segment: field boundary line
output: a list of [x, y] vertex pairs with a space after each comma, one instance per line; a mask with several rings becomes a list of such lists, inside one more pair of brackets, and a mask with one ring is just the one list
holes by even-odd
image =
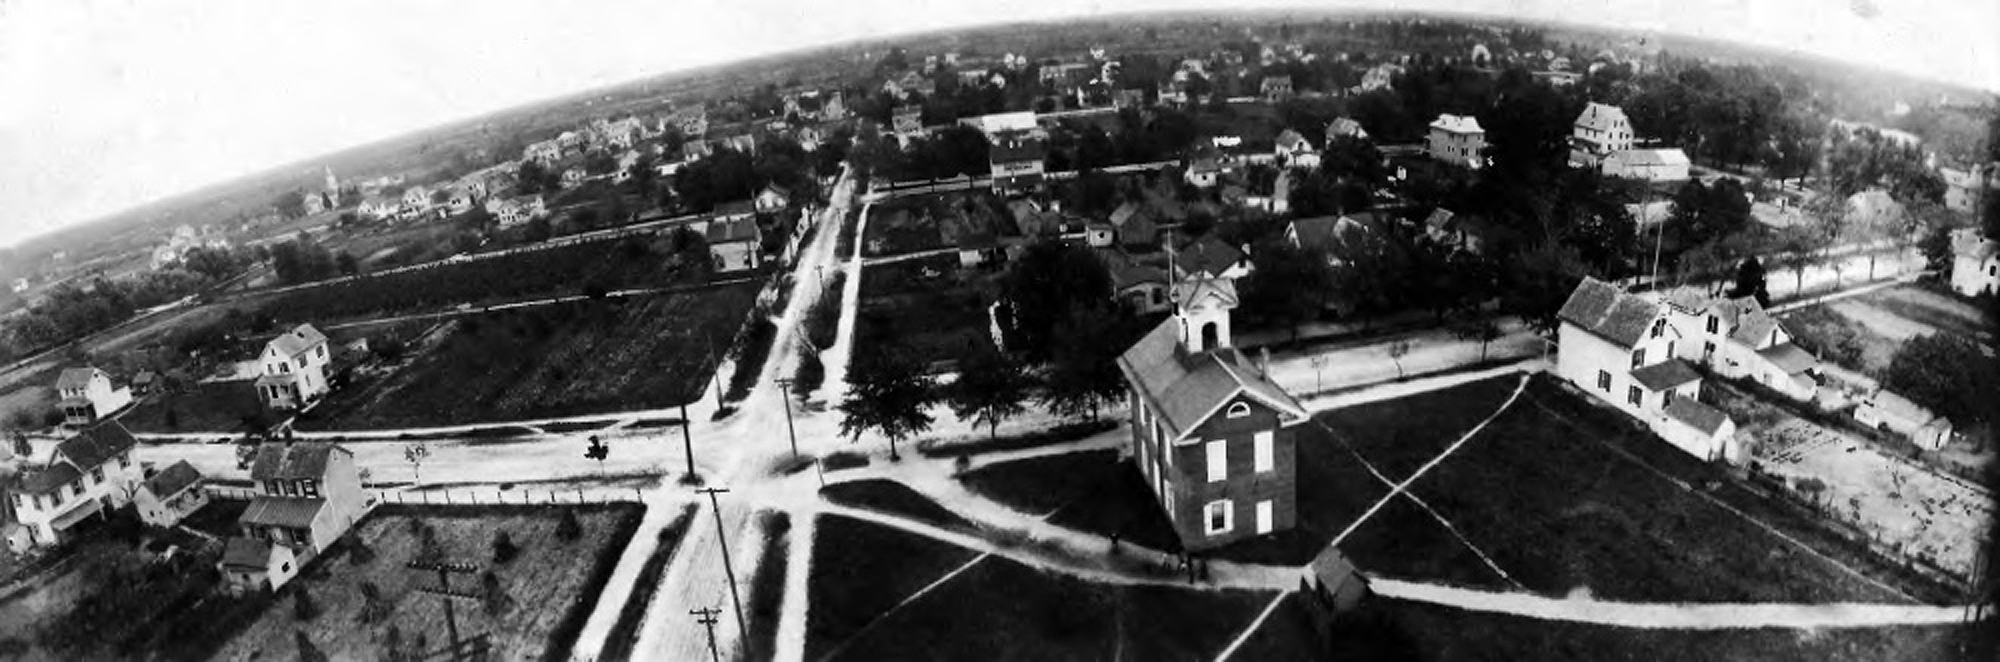
[[[1466, 537], [1448, 520], [1413, 492], [1404, 492], [1412, 501], [1435, 519], [1462, 544], [1476, 555], [1503, 580], [1523, 591], [1529, 590], [1503, 569], [1486, 553]], [[1342, 437], [1335, 433], [1335, 437], [1358, 462], [1379, 480], [1393, 488], [1395, 483], [1368, 461]], [[1333, 434], [1333, 429], [1318, 421], [1314, 422]]]
[[819, 659], [820, 662], [829, 662], [835, 659], [846, 650], [851, 643], [902, 608], [924, 596], [938, 587], [953, 579], [973, 566], [993, 555], [991, 552], [984, 552], [957, 568], [941, 576], [932, 582], [906, 596], [903, 600], [883, 611]]
[[1225, 662], [1256, 632], [1283, 601], [1293, 591], [1288, 590], [1279, 592], [1267, 605], [1228, 646], [1219, 653], [1215, 659], [1216, 662]]
[[1331, 546], [1337, 546], [1388, 503], [1426, 473], [1478, 435], [1486, 427], [1514, 404], [1524, 392], [1532, 375], [1523, 375], [1514, 391], [1505, 402], [1478, 424], [1466, 432], [1448, 448], [1422, 466], [1410, 476], [1393, 486], [1389, 494], [1385, 495], [1327, 544]]
[[[1917, 604], [1928, 604], [1905, 592], [1869, 576], [1842, 562], [1827, 555], [1765, 522], [1735, 507], [1693, 487], [1627, 451], [1600, 439], [1592, 439], [1598, 444], [1625, 460], [1643, 468], [1671, 484], [1716, 506], [1725, 510], [1806, 552], [1863, 581]], [[1564, 415], [1549, 408], [1531, 396], [1531, 404], [1554, 417], [1572, 429], [1581, 431], [1581, 427]]]

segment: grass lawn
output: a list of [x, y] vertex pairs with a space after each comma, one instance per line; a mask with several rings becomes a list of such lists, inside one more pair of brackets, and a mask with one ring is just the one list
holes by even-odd
[[[616, 504], [587, 506], [383, 507], [358, 525], [345, 543], [310, 565], [261, 617], [234, 636], [217, 657], [229, 659], [294, 656], [294, 631], [304, 631], [318, 649], [338, 658], [368, 658], [381, 654], [392, 623], [406, 644], [422, 634], [433, 649], [445, 642], [445, 625], [437, 597], [414, 590], [437, 582], [435, 576], [404, 567], [420, 548], [413, 521], [429, 525], [445, 555], [454, 561], [471, 563], [496, 574], [508, 599], [506, 610], [491, 615], [476, 602], [461, 601], [455, 611], [462, 634], [489, 636], [492, 649], [499, 659], [523, 660], [565, 657], [615, 562], [644, 512], [643, 505]], [[361, 622], [363, 582], [378, 587], [387, 615], [375, 624]], [[490, 540], [504, 529], [520, 548], [519, 556], [503, 566], [493, 563]], [[582, 527], [582, 538], [564, 543], [554, 535], [563, 510], [573, 510]], [[296, 619], [293, 604], [299, 591], [309, 593], [320, 614], [306, 622]], [[482, 581], [476, 575], [454, 577], [454, 583], [472, 590]], [[375, 558], [363, 563], [352, 541], [364, 542]]]
[[596, 301], [562, 304], [462, 318], [441, 342], [401, 370], [382, 378], [353, 384], [331, 395], [301, 425], [310, 429], [370, 429], [554, 417], [666, 407], [698, 398], [709, 381], [712, 362], [739, 329], [757, 294], [753, 283], [686, 293], [654, 296], [622, 301]]
[[758, 514], [766, 537], [755, 572], [748, 588], [748, 611], [750, 638], [746, 643], [749, 660], [769, 660], [775, 656], [776, 634], [782, 614], [785, 578], [787, 573], [790, 524], [789, 514], [779, 511], [763, 511]]
[[1963, 299], [1915, 285], [1907, 285], [1874, 292], [1851, 300], [1938, 330], [1984, 341], [1991, 342], [1990, 326], [1984, 315], [1976, 305]]
[[1132, 587], [1103, 585], [1047, 573], [998, 557], [987, 557], [936, 589], [897, 609], [826, 658], [835, 660], [939, 659], [962, 660], [1210, 660], [1255, 618], [1274, 593], [1237, 590], [1202, 590], [1163, 586]]
[[243, 430], [246, 419], [266, 420], [267, 413], [255, 390], [254, 380], [198, 383], [183, 391], [154, 393], [143, 397], [133, 408], [118, 420], [129, 429], [136, 432], [170, 433], [175, 432], [235, 432]]
[[667, 565], [671, 562], [686, 532], [696, 508], [692, 504], [684, 506], [675, 519], [657, 534], [657, 546], [642, 565], [632, 591], [629, 595], [607, 637], [600, 659], [609, 662], [631, 659], [633, 646], [637, 643], [639, 627], [643, 624], [644, 616], [656, 593]]
[[821, 660], [833, 649], [868, 627], [876, 618], [919, 590], [976, 558], [976, 552], [875, 524], [831, 515], [821, 515], [815, 525], [812, 571], [809, 580], [810, 605], [807, 621], [807, 638], [803, 660]]
[[968, 472], [963, 479], [971, 489], [1001, 502], [1037, 514], [1052, 513], [1048, 520], [1051, 524], [1104, 535], [1118, 534], [1123, 541], [1160, 551], [1178, 551], [1180, 542], [1136, 467], [1118, 459], [1116, 451], [1103, 450], [1042, 457], [990, 465]]
[[830, 501], [843, 505], [906, 517], [943, 528], [965, 530], [972, 528], [970, 523], [931, 499], [898, 482], [886, 479], [867, 479], [832, 484], [821, 490], [821, 494]]

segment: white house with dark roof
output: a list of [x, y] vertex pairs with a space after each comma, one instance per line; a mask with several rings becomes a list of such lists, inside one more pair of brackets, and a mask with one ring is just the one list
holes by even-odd
[[1573, 123], [1571, 139], [1571, 164], [1578, 166], [1596, 166], [1611, 154], [1632, 148], [1636, 139], [1631, 125], [1624, 111], [1617, 106], [1594, 102], [1590, 102]]
[[326, 337], [310, 324], [301, 324], [267, 342], [258, 359], [260, 375], [254, 384], [262, 402], [271, 409], [298, 409], [316, 401], [330, 389], [326, 369], [331, 360]]
[[2000, 292], [2000, 243], [1982, 236], [1979, 228], [1963, 228], [1951, 232], [1951, 242], [1954, 254], [1950, 281], [1951, 289], [1967, 297]]
[[1321, 156], [1310, 141], [1297, 131], [1287, 128], [1276, 137], [1274, 145], [1274, 156], [1279, 167], [1314, 169], [1320, 167]]
[[6, 535], [10, 546], [18, 553], [34, 547], [52, 546], [68, 539], [72, 528], [91, 517], [121, 507], [130, 501], [143, 472], [132, 459], [131, 452], [138, 442], [121, 423], [114, 421], [82, 430], [57, 445], [46, 464], [26, 467], [15, 482], [11, 497], [16, 522], [7, 526]]
[[1592, 395], [1637, 418], [1679, 448], [1703, 460], [1738, 460], [1741, 450], [1732, 435], [1721, 434], [1725, 426], [1716, 422], [1716, 416], [1727, 417], [1698, 401], [1701, 376], [1688, 362], [1677, 357], [1685, 343], [1695, 342], [1672, 322], [1673, 313], [1658, 294], [1630, 294], [1605, 281], [1586, 277], [1559, 311], [1557, 374]]
[[1175, 313], [1123, 353], [1117, 361], [1128, 387], [1132, 440], [1127, 451], [1161, 505], [1185, 549], [1199, 551], [1293, 528], [1297, 519], [1295, 427], [1311, 418], [1303, 407], [1230, 343], [1230, 312], [1238, 303], [1232, 280], [1203, 278], [1174, 284]]
[[209, 500], [201, 473], [185, 460], [181, 460], [143, 480], [134, 496], [134, 504], [142, 521], [151, 526], [172, 527], [188, 515], [206, 505]]
[[1853, 413], [1854, 418], [1862, 424], [1905, 437], [1922, 448], [1936, 450], [1943, 448], [1953, 437], [1953, 426], [1951, 422], [1902, 396], [1886, 390], [1878, 390], [1859, 403]]
[[[231, 539], [221, 566], [226, 581], [239, 590], [259, 588], [261, 582], [276, 590], [299, 566], [323, 552], [355, 524], [373, 503], [360, 481], [352, 452], [336, 444], [324, 442], [266, 442], [259, 447], [249, 470], [256, 495], [238, 519], [243, 536]], [[267, 572], [251, 572], [260, 567]]]
[[65, 425], [76, 427], [89, 425], [126, 407], [131, 403], [132, 397], [129, 387], [114, 386], [107, 372], [93, 367], [67, 368], [59, 374], [55, 387], [58, 398], [57, 407], [63, 413]]
[[1819, 366], [1817, 359], [1792, 342], [1792, 335], [1752, 297], [1712, 299], [1684, 290], [1667, 293], [1664, 299], [1672, 319], [1671, 324], [1681, 331], [1687, 341], [1677, 345], [1676, 357], [1707, 366], [1723, 377], [1749, 379], [1797, 400], [1811, 400], [1817, 392], [1818, 382], [1810, 373]]

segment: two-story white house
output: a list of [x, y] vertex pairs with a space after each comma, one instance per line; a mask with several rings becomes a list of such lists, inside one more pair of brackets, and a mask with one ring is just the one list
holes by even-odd
[[137, 440], [120, 424], [114, 421], [82, 430], [57, 446], [46, 464], [26, 469], [17, 480], [11, 497], [17, 523], [9, 526], [6, 534], [10, 547], [19, 552], [35, 547], [51, 546], [68, 539], [77, 525], [96, 515], [119, 508], [131, 501], [133, 493], [142, 477], [142, 469], [130, 456]]
[[1570, 161], [1573, 166], [1590, 167], [1598, 165], [1610, 154], [1633, 148], [1636, 138], [1628, 118], [1622, 109], [1612, 105], [1590, 102], [1573, 123]]
[[1314, 169], [1320, 167], [1320, 155], [1311, 142], [1296, 130], [1286, 129], [1277, 136], [1274, 145], [1274, 154], [1276, 162], [1280, 167]]
[[1950, 283], [1953, 290], [1964, 296], [1975, 296], [2000, 292], [2000, 242], [1981, 236], [1979, 228], [1963, 228], [1952, 232], [1951, 239], [1954, 255]]
[[129, 387], [115, 387], [106, 371], [90, 367], [64, 369], [59, 375], [55, 386], [59, 400], [57, 406], [64, 416], [65, 425], [76, 427], [89, 425], [124, 408], [131, 403], [132, 397]]
[[1685, 291], [1677, 291], [1665, 297], [1673, 324], [1687, 340], [1677, 345], [1676, 357], [1706, 366], [1723, 377], [1750, 379], [1796, 400], [1811, 400], [1817, 391], [1818, 381], [1809, 373], [1819, 365], [1816, 358], [1792, 342], [1792, 335], [1752, 297], [1710, 299]]
[[327, 367], [331, 362], [331, 355], [327, 345], [327, 338], [310, 324], [302, 324], [268, 341], [259, 357], [260, 375], [254, 384], [260, 398], [270, 409], [298, 409], [316, 401], [330, 389], [327, 377]]
[[1641, 420], [1664, 439], [1692, 455], [1710, 461], [1740, 459], [1740, 448], [1733, 435], [1735, 425], [1726, 415], [1698, 401], [1702, 376], [1687, 362], [1677, 357], [1682, 344], [1693, 341], [1672, 323], [1672, 313], [1658, 294], [1632, 294], [1593, 278], [1585, 278], [1559, 311], [1557, 374], [1584, 391]]
[[279, 588], [297, 572], [298, 567], [323, 552], [350, 529], [373, 504], [360, 481], [352, 452], [336, 444], [324, 442], [266, 442], [259, 447], [249, 472], [257, 493], [238, 520], [243, 536], [231, 539], [220, 566], [226, 583], [236, 591]]
[[134, 494], [134, 504], [142, 521], [151, 526], [172, 527], [188, 515], [206, 505], [209, 500], [201, 473], [185, 460], [181, 460], [145, 479]]
[[1485, 163], [1483, 153], [1486, 146], [1485, 132], [1474, 117], [1449, 114], [1441, 114], [1428, 128], [1426, 151], [1432, 158], [1455, 165], [1477, 169]]

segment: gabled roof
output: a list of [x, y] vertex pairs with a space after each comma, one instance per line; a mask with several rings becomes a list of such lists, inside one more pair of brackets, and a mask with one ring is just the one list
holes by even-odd
[[1045, 144], [1040, 139], [1027, 138], [1004, 139], [989, 149], [990, 163], [1008, 163], [1026, 161], [1042, 161], [1046, 155]]
[[22, 494], [39, 495], [52, 494], [63, 486], [77, 480], [82, 474], [74, 467], [67, 463], [58, 462], [47, 466], [28, 470], [22, 473], [16, 482], [14, 489]]
[[266, 346], [275, 349], [280, 357], [288, 358], [296, 356], [326, 342], [326, 337], [310, 324], [301, 324], [289, 331], [274, 338]]
[[1732, 302], [1739, 311], [1734, 322], [1734, 327], [1729, 336], [1730, 340], [1752, 346], [1765, 342], [1780, 325], [1779, 321], [1770, 315], [1752, 297], [1743, 297]]
[[1173, 300], [1184, 306], [1191, 305], [1203, 298], [1212, 296], [1218, 299], [1226, 306], [1235, 306], [1240, 302], [1232, 279], [1210, 278], [1197, 278], [1176, 282], [1172, 288]]
[[1758, 354], [1771, 362], [1782, 370], [1788, 375], [1794, 375], [1816, 366], [1818, 362], [1813, 356], [1794, 344], [1790, 342], [1759, 350]]
[[1454, 213], [1447, 209], [1440, 207], [1434, 209], [1423, 223], [1430, 230], [1441, 232], [1455, 231], [1457, 225], [1454, 221]]
[[251, 467], [251, 478], [256, 481], [302, 479], [321, 479], [325, 475], [328, 458], [335, 452], [348, 453], [350, 452], [331, 442], [265, 442], [259, 446]]
[[1899, 419], [1912, 422], [1920, 426], [1928, 424], [1940, 417], [1926, 408], [1895, 393], [1885, 390], [1879, 390], [1866, 401], [1866, 405]]
[[253, 500], [238, 519], [238, 523], [256, 526], [276, 526], [288, 528], [308, 528], [327, 501], [323, 498], [259, 496]]
[[161, 500], [169, 499], [191, 487], [202, 478], [201, 473], [185, 460], [180, 460], [145, 481], [143, 485], [146, 490]]
[[1302, 422], [1309, 417], [1303, 407], [1249, 364], [1240, 352], [1230, 347], [1194, 354], [1185, 354], [1180, 344], [1180, 329], [1178, 320], [1168, 318], [1119, 357], [1119, 366], [1129, 383], [1142, 393], [1173, 441], [1178, 442], [1222, 407], [1240, 396], [1247, 396], [1277, 411], [1286, 425]]
[[1586, 276], [1558, 313], [1558, 318], [1624, 347], [1632, 347], [1647, 330], [1647, 325], [1658, 317], [1660, 304], [1651, 297], [1626, 293], [1609, 283]]
[[1174, 268], [1181, 273], [1193, 275], [1219, 276], [1245, 258], [1244, 253], [1211, 234], [1177, 250], [1174, 255]]
[[1628, 166], [1669, 166], [1690, 165], [1690, 160], [1681, 149], [1674, 148], [1667, 149], [1630, 149], [1617, 151], [1606, 157], [1607, 161], [1614, 162]]
[[1275, 143], [1278, 148], [1296, 151], [1311, 149], [1311, 145], [1297, 130], [1286, 129], [1277, 136]]
[[262, 570], [267, 567], [272, 549], [265, 541], [238, 536], [229, 538], [226, 542], [221, 562], [224, 566]]
[[1729, 417], [1721, 411], [1690, 398], [1676, 398], [1665, 407], [1665, 413], [1670, 417], [1709, 435], [1715, 434], [1729, 421]]
[[1978, 228], [1963, 228], [1952, 232], [1951, 237], [1954, 255], [1961, 258], [1965, 258], [1981, 263], [2000, 252], [2000, 243], [1984, 238]]
[[55, 452], [82, 470], [88, 470], [132, 449], [138, 442], [124, 426], [116, 421], [111, 421], [79, 431], [76, 435], [58, 445]]
[[707, 244], [712, 245], [731, 243], [760, 241], [760, 231], [754, 218], [739, 218], [731, 220], [717, 220], [710, 223], [706, 231]]
[[62, 370], [56, 382], [56, 389], [62, 390], [86, 388], [91, 380], [102, 371], [92, 367], [81, 367], [77, 368], [70, 368]]
[[1590, 102], [1574, 123], [1575, 127], [1591, 129], [1599, 131], [1609, 131], [1620, 125], [1629, 126], [1629, 122], [1623, 110], [1616, 106], [1594, 102]]
[[1679, 359], [1673, 359], [1663, 362], [1642, 367], [1631, 372], [1631, 376], [1649, 391], [1657, 392], [1700, 380], [1700, 375], [1689, 364]]

